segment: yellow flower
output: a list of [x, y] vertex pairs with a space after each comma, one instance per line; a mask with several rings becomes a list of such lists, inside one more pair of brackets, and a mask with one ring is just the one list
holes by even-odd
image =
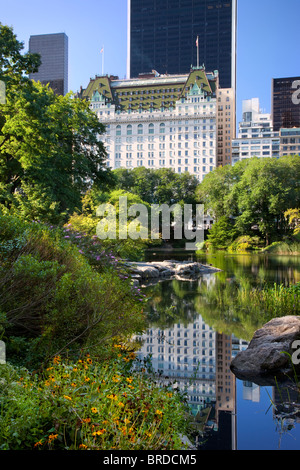
[[49, 442], [50, 442], [58, 437], [58, 434], [50, 434], [48, 437]]
[[106, 429], [103, 428], [103, 429], [96, 431], [92, 433], [93, 436], [100, 435], [101, 435], [106, 432]]
[[41, 446], [43, 444], [42, 441], [42, 440], [39, 441], [34, 444], [34, 447]]
[[83, 444], [80, 444], [79, 447], [81, 449], [87, 449], [87, 445]]
[[64, 398], [68, 400], [72, 401], [72, 398], [66, 395], [64, 395]]
[[161, 410], [157, 409], [156, 412], [157, 415], [161, 416], [163, 413]]
[[132, 383], [133, 379], [132, 377], [128, 377], [127, 379], [126, 377], [126, 381], [130, 383]]
[[89, 418], [86, 418], [82, 419], [82, 422], [86, 423], [90, 423], [91, 421], [91, 419]]
[[55, 356], [53, 360], [54, 365], [55, 364], [59, 364], [61, 359], [60, 360], [60, 356]]
[[120, 407], [124, 407], [125, 405], [121, 402], [119, 402], [118, 405]]
[[112, 400], [117, 400], [117, 396], [113, 394], [109, 395], [107, 395], [107, 399], [108, 398]]
[[93, 407], [94, 408], [91, 408], [92, 413], [97, 413], [98, 412], [97, 408]]

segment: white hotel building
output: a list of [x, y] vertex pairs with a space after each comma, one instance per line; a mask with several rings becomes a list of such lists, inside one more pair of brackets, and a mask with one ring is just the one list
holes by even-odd
[[138, 78], [120, 80], [116, 77], [107, 76], [97, 76], [91, 80], [87, 88], [80, 91], [79, 96], [89, 101], [91, 107], [106, 127], [106, 133], [100, 137], [104, 142], [107, 153], [107, 165], [111, 168], [131, 168], [142, 166], [155, 169], [162, 168], [170, 168], [179, 173], [188, 172], [195, 175], [199, 181], [217, 166], [217, 136], [218, 114], [217, 98], [218, 84], [218, 72], [207, 73], [203, 67], [192, 69], [190, 73], [185, 75], [160, 75], [154, 71], [150, 74], [142, 75]]

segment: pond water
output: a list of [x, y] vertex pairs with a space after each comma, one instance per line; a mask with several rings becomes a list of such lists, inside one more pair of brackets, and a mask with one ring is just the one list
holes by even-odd
[[[300, 416], [289, 414], [291, 410], [287, 408], [287, 402], [298, 400], [293, 389], [287, 391], [284, 385], [262, 386], [237, 379], [230, 370], [230, 361], [241, 350], [246, 349], [254, 331], [268, 321], [263, 312], [257, 308], [244, 311], [235, 308], [232, 297], [237, 286], [262, 286], [278, 284], [290, 285], [300, 281], [300, 256], [230, 255], [219, 253], [214, 255], [201, 255], [196, 258], [204, 264], [210, 264], [220, 269], [218, 273], [203, 275], [194, 280], [180, 279], [165, 280], [143, 286], [143, 290], [150, 298], [148, 306], [148, 316], [149, 326], [142, 338], [143, 343], [139, 354], [140, 358], [149, 357], [155, 371], [159, 372], [162, 382], [171, 383], [185, 393], [193, 416], [193, 423], [197, 448], [202, 449], [272, 450], [279, 449], [289, 450], [300, 449]], [[162, 252], [148, 253], [147, 260], [180, 259], [196, 260], [195, 253], [179, 252]], [[221, 307], [216, 307], [216, 297], [222, 294], [224, 301]]]

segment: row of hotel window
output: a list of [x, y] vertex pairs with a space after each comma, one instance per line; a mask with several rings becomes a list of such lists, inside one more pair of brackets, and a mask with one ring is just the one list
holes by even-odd
[[[191, 129], [187, 126], [186, 125], [185, 129], [178, 127], [174, 128], [170, 127], [169, 131], [170, 133], [175, 132], [191, 132]], [[126, 127], [126, 135], [133, 135], [133, 127], [130, 123]], [[144, 127], [141, 123], [137, 127], [137, 134], [141, 136], [144, 132]], [[165, 133], [166, 126], [163, 122], [159, 126], [159, 133], [163, 134], [164, 133]], [[122, 132], [122, 126], [117, 124], [116, 129], [116, 136], [120, 136]], [[148, 133], [150, 134], [154, 134], [154, 124], [150, 123], [148, 126]], [[213, 120], [211, 120], [210, 130], [214, 130]], [[194, 131], [198, 131], [199, 130], [199, 126], [194, 126]], [[206, 126], [203, 126], [201, 129], [206, 130]]]
[[[153, 160], [148, 160], [148, 162], [140, 161], [137, 162], [137, 166], [144, 166], [156, 168], [157, 166], [157, 162]], [[190, 172], [192, 168], [188, 167], [184, 167], [178, 166], [177, 171], [178, 173], [185, 172]], [[208, 173], [214, 170], [214, 167], [212, 166], [207, 167], [203, 166], [202, 169], [202, 173]], [[194, 165], [193, 169], [193, 173], [201, 173], [201, 167], [195, 167]], [[159, 167], [163, 167], [167, 165], [165, 160], [159, 160], [158, 165], [159, 163]], [[134, 166], [131, 161], [126, 161], [126, 167], [131, 168], [135, 167]], [[115, 161], [114, 166], [114, 168], [121, 168], [121, 162]], [[175, 166], [175, 161], [174, 163], [170, 163], [171, 167]], [[111, 168], [111, 165], [108, 161], [107, 166]], [[178, 165], [183, 165], [183, 163], [178, 163]]]

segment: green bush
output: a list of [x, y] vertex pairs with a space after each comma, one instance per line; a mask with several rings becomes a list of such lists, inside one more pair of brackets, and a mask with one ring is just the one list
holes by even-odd
[[[33, 366], [38, 362], [43, 361], [55, 354], [77, 354], [80, 349], [91, 347], [98, 350], [99, 354], [105, 349], [105, 345], [111, 338], [121, 334], [125, 336], [142, 330], [144, 324], [143, 305], [144, 299], [140, 293], [122, 273], [122, 266], [118, 270], [118, 261], [111, 253], [109, 257], [99, 254], [93, 257], [93, 266], [78, 247], [70, 241], [68, 232], [52, 228], [36, 223], [25, 223], [9, 216], [0, 216], [0, 306], [3, 338], [7, 343], [8, 354], [13, 354], [12, 360], [18, 357], [21, 363], [28, 362]], [[91, 240], [89, 246], [94, 246]]]
[[243, 235], [234, 240], [232, 244], [228, 247], [228, 251], [231, 253], [242, 253], [255, 250], [258, 250], [262, 248], [263, 244], [262, 240], [258, 237], [256, 236], [252, 237], [248, 235]]

